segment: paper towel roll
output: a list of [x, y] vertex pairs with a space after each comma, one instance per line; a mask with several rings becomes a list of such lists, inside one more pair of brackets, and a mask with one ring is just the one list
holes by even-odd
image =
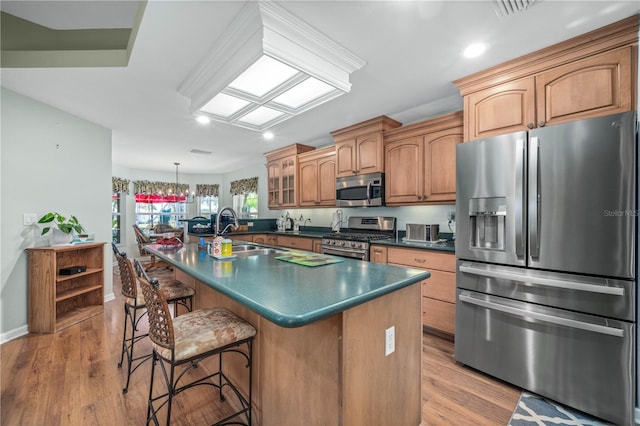
[[340, 232], [340, 230], [342, 219], [342, 213], [341, 211], [337, 211], [333, 213], [332, 217], [332, 221], [331, 228], [333, 232]]

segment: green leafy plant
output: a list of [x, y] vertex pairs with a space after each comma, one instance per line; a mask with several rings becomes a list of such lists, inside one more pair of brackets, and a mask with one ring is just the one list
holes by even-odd
[[[49, 212], [39, 219], [38, 224], [50, 224], [54, 225], [61, 231], [68, 234], [75, 230], [78, 234], [82, 233], [84, 229], [75, 216], [71, 215], [68, 219], [56, 212]], [[47, 226], [42, 229], [41, 235], [48, 233], [52, 226]]]

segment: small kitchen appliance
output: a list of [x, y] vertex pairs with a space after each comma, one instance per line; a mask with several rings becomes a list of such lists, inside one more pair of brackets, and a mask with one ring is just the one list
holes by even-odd
[[396, 237], [396, 217], [382, 217], [378, 216], [370, 217], [357, 217], [353, 216], [348, 218], [348, 228], [342, 232], [333, 232], [323, 236], [321, 245], [322, 253], [348, 258], [369, 261], [369, 254], [370, 242], [383, 239], [392, 239]]
[[406, 224], [406, 232], [404, 240], [411, 242], [437, 242], [439, 239], [439, 225], [413, 224]]

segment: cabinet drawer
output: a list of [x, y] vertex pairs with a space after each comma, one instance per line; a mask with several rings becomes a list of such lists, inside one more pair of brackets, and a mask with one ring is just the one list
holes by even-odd
[[422, 282], [422, 296], [440, 300], [451, 303], [455, 303], [455, 291], [456, 287], [455, 278], [455, 273], [435, 270], [430, 270], [431, 277]]
[[416, 250], [392, 247], [388, 249], [388, 263], [390, 263], [426, 269], [435, 269], [444, 271], [455, 272], [455, 255], [447, 253], [443, 253], [424, 250]]
[[313, 251], [313, 238], [283, 236], [279, 235], [277, 244], [282, 247], [293, 248], [302, 250]]
[[423, 325], [441, 331], [451, 334], [455, 334], [455, 304], [424, 297], [422, 299]]

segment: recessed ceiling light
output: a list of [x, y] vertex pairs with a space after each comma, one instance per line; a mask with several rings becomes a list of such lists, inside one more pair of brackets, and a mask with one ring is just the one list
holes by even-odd
[[196, 115], [196, 121], [202, 124], [208, 124], [210, 121], [211, 120], [207, 117], [202, 115], [198, 115], [197, 117]]
[[463, 51], [463, 55], [467, 58], [473, 58], [479, 56], [484, 53], [487, 47], [487, 45], [483, 43], [474, 43], [470, 45]]
[[274, 138], [274, 134], [272, 132], [268, 131], [263, 133], [263, 137], [267, 140], [270, 140]]

